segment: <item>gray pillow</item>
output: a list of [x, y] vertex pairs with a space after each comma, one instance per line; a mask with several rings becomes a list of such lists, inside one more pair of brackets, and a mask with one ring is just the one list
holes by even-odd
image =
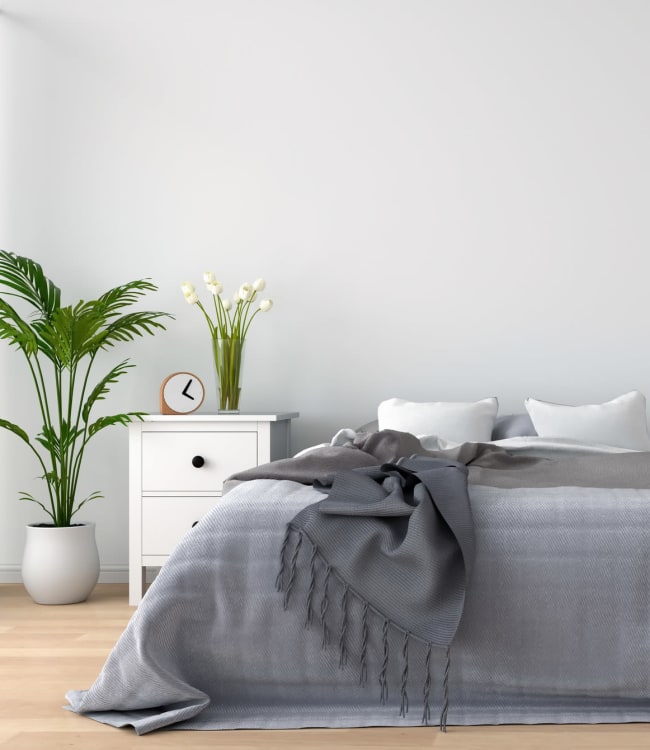
[[492, 434], [492, 440], [497, 440], [522, 436], [536, 436], [537, 434], [532, 421], [529, 415], [524, 413], [505, 415], [497, 418]]

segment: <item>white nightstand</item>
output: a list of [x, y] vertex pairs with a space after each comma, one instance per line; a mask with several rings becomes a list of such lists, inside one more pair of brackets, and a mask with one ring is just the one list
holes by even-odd
[[147, 566], [161, 567], [183, 535], [221, 498], [224, 479], [235, 472], [289, 456], [291, 421], [298, 412], [267, 414], [230, 414], [174, 416], [147, 415], [142, 422], [132, 422], [129, 428], [129, 603], [136, 606], [142, 598]]

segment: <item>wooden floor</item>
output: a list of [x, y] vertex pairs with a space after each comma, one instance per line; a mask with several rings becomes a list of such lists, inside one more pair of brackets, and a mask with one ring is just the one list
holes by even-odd
[[465, 750], [579, 750], [624, 750], [650, 747], [650, 725], [501, 727], [451, 727], [446, 735], [433, 728], [325, 730], [189, 732], [163, 731], [139, 737], [130, 729], [115, 729], [63, 710], [65, 691], [89, 687], [101, 668], [107, 655], [134, 610], [127, 604], [127, 586], [120, 584], [98, 585], [90, 599], [82, 604], [57, 607], [33, 605], [21, 585], [0, 585], [0, 749], [5, 750], [47, 750], [51, 748], [83, 748], [87, 750], [118, 750], [122, 748], [149, 750], [192, 747], [196, 750], [207, 748], [280, 750], [286, 748], [346, 750], [350, 748]]

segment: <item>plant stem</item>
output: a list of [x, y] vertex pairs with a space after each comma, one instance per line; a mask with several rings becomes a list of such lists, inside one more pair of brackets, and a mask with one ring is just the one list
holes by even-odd
[[[52, 432], [52, 425], [45, 381], [38, 357], [34, 356], [34, 364], [31, 357], [25, 353], [35, 387], [44, 426]], [[48, 469], [39, 452], [30, 444], [30, 446], [37, 457], [44, 471], [50, 504], [52, 511], [51, 516], [56, 524], [56, 494], [53, 494], [51, 481], [47, 479]], [[53, 471], [56, 466], [54, 448], [51, 445], [48, 451]]]

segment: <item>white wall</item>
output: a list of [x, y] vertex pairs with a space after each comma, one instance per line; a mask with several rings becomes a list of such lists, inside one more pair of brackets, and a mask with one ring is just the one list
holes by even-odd
[[[265, 276], [276, 307], [252, 327], [247, 356], [242, 408], [301, 411], [294, 429], [294, 450], [329, 438], [337, 428], [371, 420], [379, 400], [395, 395], [415, 399], [469, 400], [498, 394], [503, 411], [521, 410], [526, 395], [568, 402], [601, 401], [636, 387], [650, 395], [650, 363], [646, 353], [650, 175], [650, 2], [639, 0], [290, 0], [0, 0], [0, 247], [38, 259], [71, 300], [95, 295], [127, 279], [150, 276], [161, 288], [146, 304], [177, 316], [166, 334], [125, 347], [116, 357], [130, 356], [137, 365], [105, 407], [157, 411], [158, 385], [169, 372], [186, 367], [212, 381], [208, 328], [181, 296], [179, 283], [212, 268], [232, 292], [244, 280]], [[127, 559], [127, 430], [98, 437], [83, 481], [88, 490], [103, 489], [107, 498], [88, 507], [85, 519], [97, 521], [103, 570], [123, 570]], [[26, 521], [42, 520], [36, 508], [14, 500], [19, 489], [36, 489], [36, 467], [13, 435], [1, 434], [0, 574], [18, 570]], [[36, 426], [30, 388], [18, 356], [0, 341], [0, 415]]]

